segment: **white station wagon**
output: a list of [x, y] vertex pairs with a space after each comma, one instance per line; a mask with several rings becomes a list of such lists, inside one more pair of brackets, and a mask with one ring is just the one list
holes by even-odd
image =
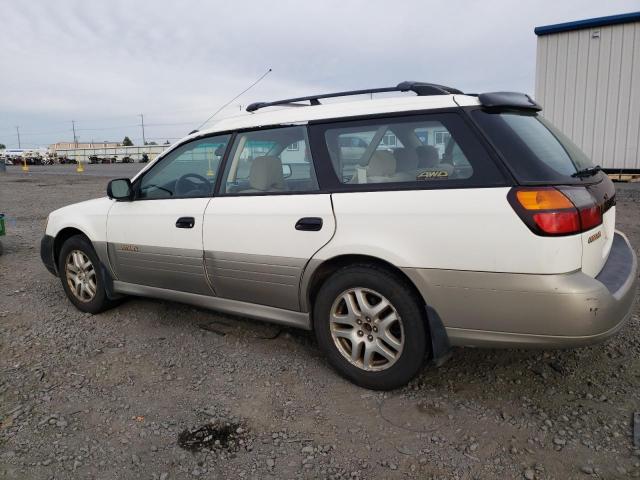
[[[395, 87], [311, 96], [249, 105], [250, 114], [227, 119], [204, 131], [194, 132], [171, 147], [132, 179], [111, 180], [106, 197], [65, 207], [51, 213], [40, 250], [45, 266], [60, 278], [68, 298], [80, 310], [97, 314], [127, 295], [155, 297], [311, 330], [337, 372], [359, 385], [375, 389], [397, 388], [415, 376], [427, 359], [443, 362], [452, 346], [501, 347], [568, 347], [598, 343], [618, 331], [630, 315], [638, 277], [636, 257], [624, 235], [615, 230], [615, 191], [612, 182], [575, 145], [537, 113], [542, 108], [525, 94], [503, 92], [468, 95], [448, 86], [406, 81]], [[327, 103], [323, 99], [384, 92], [408, 92], [394, 97]]]

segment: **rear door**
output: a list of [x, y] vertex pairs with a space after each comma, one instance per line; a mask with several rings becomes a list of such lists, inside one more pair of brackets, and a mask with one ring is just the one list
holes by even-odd
[[330, 194], [320, 192], [309, 148], [306, 127], [294, 126], [237, 133], [226, 164], [219, 193], [205, 209], [203, 242], [207, 274], [217, 296], [247, 302], [297, 311], [300, 309], [299, 288], [302, 273], [309, 259], [334, 236], [335, 226]]

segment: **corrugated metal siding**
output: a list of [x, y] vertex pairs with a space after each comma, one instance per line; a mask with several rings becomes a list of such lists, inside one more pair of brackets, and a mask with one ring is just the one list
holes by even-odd
[[[543, 35], [538, 37], [536, 66], [535, 98], [543, 107], [543, 115], [549, 119], [571, 138], [598, 164], [606, 168], [640, 169], [640, 22], [631, 23]], [[600, 38], [592, 38], [592, 32], [600, 31]]]

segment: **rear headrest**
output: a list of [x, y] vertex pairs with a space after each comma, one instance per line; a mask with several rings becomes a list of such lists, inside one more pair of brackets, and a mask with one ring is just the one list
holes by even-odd
[[255, 158], [251, 165], [249, 179], [250, 186], [255, 190], [264, 191], [276, 191], [285, 189], [281, 160], [273, 156], [261, 156]]
[[397, 171], [402, 172], [412, 172], [417, 169], [418, 161], [418, 157], [415, 151], [410, 150], [406, 148], [399, 148], [394, 151], [394, 155], [396, 159], [397, 167]]
[[376, 177], [379, 176], [392, 176], [396, 171], [396, 159], [390, 152], [383, 150], [378, 150], [373, 153], [367, 168], [367, 175]]
[[436, 147], [429, 145], [424, 145], [416, 147], [416, 152], [419, 158], [419, 166], [423, 168], [427, 168], [432, 167], [436, 165], [440, 162], [438, 150]]

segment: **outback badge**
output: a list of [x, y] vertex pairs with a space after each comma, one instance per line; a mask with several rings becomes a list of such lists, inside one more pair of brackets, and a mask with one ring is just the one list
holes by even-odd
[[600, 238], [602, 234], [602, 231], [599, 231], [594, 234], [588, 237], [588, 244], [590, 244]]

